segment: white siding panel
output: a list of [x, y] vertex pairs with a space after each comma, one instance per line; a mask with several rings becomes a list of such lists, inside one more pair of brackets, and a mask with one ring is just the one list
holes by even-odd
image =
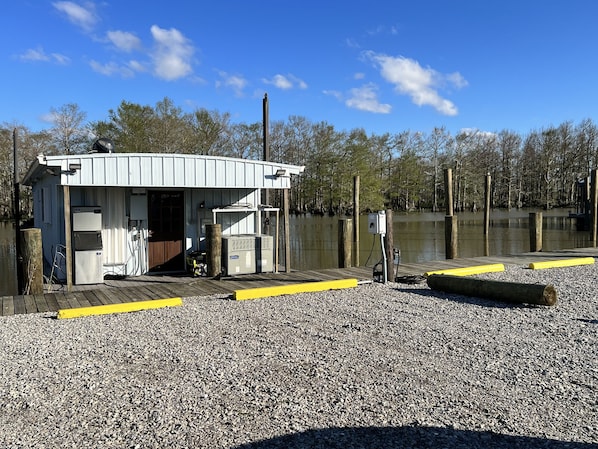
[[139, 166], [140, 173], [140, 177], [141, 185], [146, 185], [151, 186], [155, 185], [156, 181], [152, 179], [152, 159], [150, 159], [145, 156], [140, 157], [140, 168]]
[[[289, 178], [277, 178], [273, 176], [277, 168], [284, 168], [296, 174], [300, 172], [301, 167], [290, 165], [248, 160], [195, 155], [159, 154], [154, 153], [142, 154], [102, 154], [55, 156], [47, 156], [42, 159], [38, 172], [45, 176], [45, 166], [61, 168], [62, 172], [60, 179], [61, 184], [87, 186], [174, 187], [219, 188], [288, 188], [290, 184]], [[82, 168], [72, 175], [68, 171], [68, 165], [79, 162]]]
[[92, 185], [107, 185], [106, 172], [106, 166], [104, 158], [95, 158], [97, 159], [93, 159]]
[[186, 186], [191, 185], [192, 180], [188, 179], [186, 175], [185, 164], [185, 157], [173, 157], [173, 185], [176, 185], [182, 187]]
[[121, 159], [115, 159], [116, 163], [117, 181], [119, 185], [134, 185], [131, 178], [130, 164], [132, 163], [132, 158], [123, 158]]
[[123, 183], [129, 181], [128, 177], [125, 178], [124, 182], [123, 181], [122, 175], [119, 170], [121, 164], [122, 166], [122, 161], [119, 165], [118, 159], [111, 158], [106, 160], [104, 164], [104, 169], [106, 173], [106, 181], [107, 179], [106, 185], [113, 186], [118, 186]]
[[187, 164], [183, 158], [181, 161], [184, 165], [183, 164], [184, 178], [184, 184], [191, 187], [197, 185], [196, 172], [196, 164], [189, 160]]
[[236, 182], [237, 178], [235, 168], [235, 162], [229, 161], [227, 160], [225, 163], [225, 167], [224, 171], [225, 175], [224, 180], [224, 185], [227, 186], [236, 186], [237, 184]]

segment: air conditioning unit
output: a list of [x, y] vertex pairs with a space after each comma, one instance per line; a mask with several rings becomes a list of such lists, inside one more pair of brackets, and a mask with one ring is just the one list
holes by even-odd
[[267, 235], [258, 235], [256, 238], [257, 270], [259, 272], [274, 272], [274, 241], [273, 236]]
[[226, 275], [247, 274], [256, 273], [256, 235], [226, 235], [222, 237], [222, 266]]

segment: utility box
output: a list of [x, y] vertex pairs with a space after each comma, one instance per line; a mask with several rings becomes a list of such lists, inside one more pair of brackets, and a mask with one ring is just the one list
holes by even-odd
[[372, 234], [386, 234], [386, 211], [379, 211], [376, 213], [370, 213], [368, 216], [368, 232]]

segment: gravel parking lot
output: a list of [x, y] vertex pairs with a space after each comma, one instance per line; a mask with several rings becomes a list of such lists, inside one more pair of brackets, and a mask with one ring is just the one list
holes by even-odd
[[558, 305], [551, 307], [506, 304], [430, 290], [427, 285], [367, 284], [353, 289], [235, 302], [224, 296], [185, 298], [183, 307], [58, 321], [53, 313], [0, 317], [0, 448], [384, 448], [447, 447], [595, 448], [598, 443], [598, 296], [596, 292], [596, 265], [535, 271], [513, 266], [505, 272], [476, 276], [489, 279], [554, 285], [558, 295]]

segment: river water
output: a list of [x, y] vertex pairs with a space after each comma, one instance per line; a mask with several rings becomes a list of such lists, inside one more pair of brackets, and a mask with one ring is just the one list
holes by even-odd
[[[290, 217], [291, 253], [291, 269], [321, 269], [338, 267], [338, 229], [339, 217], [303, 215]], [[444, 213], [395, 213], [393, 215], [393, 245], [401, 251], [401, 262], [412, 263], [445, 259], [444, 228]], [[523, 253], [529, 251], [529, 210], [517, 211], [492, 211], [488, 241], [488, 249], [491, 256]], [[557, 209], [543, 212], [543, 249], [547, 251], [592, 246], [588, 232], [578, 231], [574, 220], [568, 219], [568, 210]], [[483, 213], [458, 213], [458, 257], [485, 256], [485, 238], [483, 234]], [[0, 295], [16, 294], [15, 250], [14, 245], [14, 226], [10, 223], [0, 222]], [[360, 248], [359, 257], [361, 266], [373, 266], [382, 258], [380, 236], [369, 234], [367, 229], [368, 217], [364, 214], [360, 219]]]

